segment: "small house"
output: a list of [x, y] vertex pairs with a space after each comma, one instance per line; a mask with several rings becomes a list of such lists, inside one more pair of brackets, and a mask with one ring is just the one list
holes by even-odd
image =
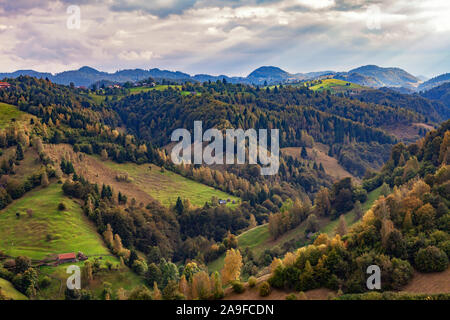
[[226, 200], [221, 200], [220, 198], [219, 203], [220, 204], [222, 205], [226, 204]]
[[57, 263], [59, 264], [71, 262], [75, 262], [77, 261], [77, 257], [75, 253], [67, 253], [63, 254], [59, 254], [57, 257]]
[[11, 87], [11, 85], [9, 83], [5, 82], [0, 82], [0, 89], [6, 88], [4, 89]]

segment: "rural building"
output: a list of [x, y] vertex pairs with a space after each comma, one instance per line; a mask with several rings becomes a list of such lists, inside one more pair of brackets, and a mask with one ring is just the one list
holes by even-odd
[[0, 89], [12, 87], [11, 86], [9, 83], [5, 82], [0, 82]]
[[223, 205], [226, 204], [226, 200], [219, 200], [219, 204]]
[[75, 253], [67, 253], [63, 254], [59, 254], [57, 257], [57, 263], [60, 264], [70, 262], [75, 262], [77, 261], [77, 257]]

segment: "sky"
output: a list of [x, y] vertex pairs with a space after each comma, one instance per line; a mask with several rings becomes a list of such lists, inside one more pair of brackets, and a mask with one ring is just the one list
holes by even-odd
[[434, 76], [450, 71], [450, 0], [215, 0], [0, 0], [0, 72], [10, 72], [20, 69], [30, 69], [52, 73], [76, 69], [86, 65], [108, 72], [132, 68], [177, 70], [193, 74], [205, 73], [215, 75], [245, 76], [260, 66], [274, 65], [292, 73], [326, 70], [345, 71], [363, 65], [374, 64], [386, 67], [400, 67], [415, 75]]

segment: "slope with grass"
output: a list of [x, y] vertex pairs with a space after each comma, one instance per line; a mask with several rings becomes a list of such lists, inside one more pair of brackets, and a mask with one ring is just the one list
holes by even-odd
[[364, 89], [364, 87], [363, 86], [346, 81], [332, 78], [333, 79], [328, 79], [320, 80], [320, 82], [311, 86], [311, 87], [308, 88], [314, 91], [323, 91], [330, 90], [331, 93], [334, 93], [350, 91], [356, 91]]
[[[58, 145], [45, 145], [46, 152], [52, 159], [58, 163], [64, 157], [71, 160], [77, 173], [82, 175], [89, 181], [94, 183], [111, 185], [116, 192], [122, 192], [130, 199], [134, 198], [139, 202], [147, 203], [156, 200], [167, 206], [174, 205], [178, 197], [185, 199], [189, 199], [192, 204], [196, 206], [202, 206], [213, 197], [220, 199], [231, 199], [227, 206], [237, 206], [240, 201], [240, 199], [219, 190], [189, 179], [170, 171], [166, 170], [162, 171], [160, 167], [152, 164], [144, 164], [140, 165], [132, 163], [125, 163], [121, 164], [110, 161], [101, 161], [99, 157], [82, 154], [73, 152], [72, 146], [60, 144]], [[128, 174], [129, 181], [117, 181], [116, 176], [124, 173]], [[235, 204], [231, 204], [234, 199]]]
[[[14, 257], [24, 255], [36, 260], [40, 260], [46, 257], [62, 253], [82, 251], [85, 255], [108, 255], [109, 253], [96, 229], [87, 219], [78, 203], [64, 196], [60, 184], [52, 184], [46, 188], [33, 190], [14, 202], [0, 212], [0, 249], [6, 254]], [[59, 211], [57, 205], [61, 202], [65, 204], [67, 210]], [[32, 215], [27, 214], [28, 209], [32, 209]], [[18, 212], [21, 217], [16, 217]]]
[[[304, 222], [295, 228], [285, 233], [278, 238], [273, 240], [270, 236], [268, 224], [264, 224], [251, 229], [241, 234], [237, 237], [238, 241], [238, 245], [241, 250], [245, 249], [247, 247], [252, 250], [253, 254], [258, 255], [262, 254], [267, 249], [271, 249], [277, 246], [281, 246], [286, 243], [291, 241], [295, 241], [297, 246], [301, 246], [309, 242], [305, 235], [306, 223]], [[319, 223], [320, 227], [319, 232], [334, 236], [339, 219], [333, 220], [329, 218], [320, 218]], [[364, 213], [372, 206], [374, 202], [380, 196], [381, 190], [381, 186], [368, 194], [368, 200], [361, 205]], [[225, 253], [221, 256], [207, 265], [210, 272], [218, 271], [223, 268]], [[347, 226], [350, 226], [357, 222], [354, 211], [352, 210], [344, 214]]]
[[[143, 278], [131, 271], [128, 267], [121, 265], [118, 258], [114, 256], [102, 256], [99, 261], [100, 263], [100, 270], [96, 273], [95, 273], [92, 281], [88, 281], [82, 277], [81, 284], [82, 289], [90, 290], [95, 297], [99, 297], [106, 283], [110, 284], [110, 288], [113, 293], [113, 298], [116, 298], [115, 295], [118, 289], [122, 288], [129, 291], [145, 283], [144, 282]], [[51, 280], [50, 285], [43, 290], [39, 290], [39, 298], [53, 300], [64, 299], [64, 293], [66, 286], [67, 277], [69, 276], [66, 271], [68, 264], [64, 264], [55, 267], [51, 266], [43, 266], [39, 268], [39, 277], [41, 278], [47, 275]], [[70, 263], [70, 265], [76, 265], [82, 269], [85, 263], [84, 261], [80, 262]], [[99, 258], [101, 257], [92, 257], [88, 259], [92, 264], [95, 258]], [[107, 264], [114, 266], [111, 270], [108, 268]]]
[[18, 300], [28, 300], [28, 298], [17, 290], [14, 287], [10, 282], [4, 279], [0, 278], [0, 288], [3, 293], [6, 297], [7, 299]]
[[16, 106], [0, 102], [0, 129], [1, 129], [9, 125], [14, 122], [16, 122], [20, 124], [24, 124], [28, 122], [33, 116], [27, 113], [20, 111]]

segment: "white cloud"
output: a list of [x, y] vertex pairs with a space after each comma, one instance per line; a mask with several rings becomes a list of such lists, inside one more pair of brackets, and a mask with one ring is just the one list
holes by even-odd
[[[66, 7], [75, 1], [65, 0], [44, 4], [40, 1], [30, 2], [16, 0], [16, 4], [0, 8], [0, 56], [0, 71], [11, 71], [22, 68], [34, 68], [53, 72], [86, 65], [113, 71], [117, 69], [140, 67], [147, 68], [156, 66], [195, 73], [232, 74], [244, 75], [254, 67], [264, 64], [276, 64], [292, 72], [309, 71], [316, 69], [342, 69], [370, 63], [386, 64], [392, 61], [416, 73], [429, 74], [450, 71], [450, 62], [445, 60], [450, 38], [450, 2], [434, 0], [415, 0], [377, 1], [380, 11], [380, 29], [367, 28], [368, 13], [367, 8], [374, 1], [354, 0], [294, 0], [266, 1], [256, 5], [256, 0], [240, 1], [216, 1], [172, 0], [168, 1], [114, 0], [80, 1], [82, 23], [80, 30], [66, 30]], [[156, 15], [151, 8], [164, 9], [164, 14]], [[416, 51], [419, 45], [423, 53], [423, 63], [418, 63], [421, 53]], [[432, 54], [425, 48], [432, 48]]]

